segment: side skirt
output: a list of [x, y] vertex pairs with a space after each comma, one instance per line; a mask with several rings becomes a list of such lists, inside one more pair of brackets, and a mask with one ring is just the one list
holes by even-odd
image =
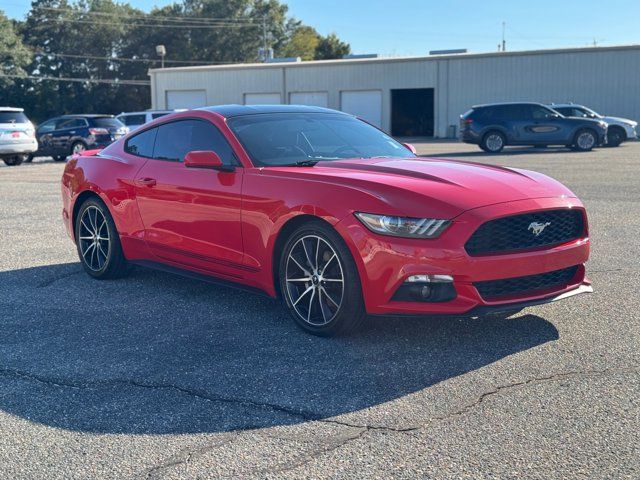
[[184, 269], [157, 262], [146, 260], [132, 260], [128, 263], [160, 271], [217, 285], [236, 289], [263, 296], [272, 299], [274, 298], [264, 291], [258, 288], [244, 285], [240, 283]]

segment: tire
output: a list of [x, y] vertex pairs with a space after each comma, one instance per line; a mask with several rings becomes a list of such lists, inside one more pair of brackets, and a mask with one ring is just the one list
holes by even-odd
[[618, 147], [626, 138], [626, 134], [622, 128], [618, 127], [609, 127], [607, 134], [607, 146], [612, 147]]
[[78, 254], [82, 265], [87, 274], [96, 279], [112, 279], [126, 276], [129, 272], [129, 266], [124, 256], [116, 226], [107, 208], [100, 199], [93, 197], [86, 200], [79, 209], [75, 223], [75, 235]]
[[495, 129], [494, 131], [490, 131], [485, 134], [480, 145], [481, 149], [488, 153], [500, 153], [506, 144], [506, 140], [505, 135]]
[[314, 221], [301, 226], [294, 231], [286, 241], [279, 260], [278, 279], [283, 304], [289, 311], [296, 325], [306, 332], [314, 335], [326, 337], [351, 333], [361, 326], [366, 316], [360, 281], [355, 262], [343, 240], [332, 228], [319, 221]]
[[34, 154], [31, 154], [27, 155], [24, 161], [26, 163], [30, 163], [32, 162], [34, 158]]
[[3, 159], [4, 163], [8, 166], [17, 166], [21, 165], [26, 157], [26, 155], [14, 155], [10, 157], [4, 157]]
[[66, 160], [66, 156], [54, 156], [52, 157], [55, 162], [62, 162]]
[[597, 134], [593, 130], [589, 129], [580, 129], [576, 134], [574, 138], [573, 149], [577, 151], [584, 152], [590, 151], [597, 145], [598, 139]]
[[79, 141], [72, 143], [70, 155], [80, 154], [85, 151], [87, 148], [86, 143]]

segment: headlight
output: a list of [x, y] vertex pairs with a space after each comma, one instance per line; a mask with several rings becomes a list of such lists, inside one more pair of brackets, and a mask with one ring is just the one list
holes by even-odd
[[354, 214], [368, 229], [376, 233], [400, 237], [417, 238], [436, 238], [448, 227], [451, 222], [443, 219], [400, 217], [394, 216], [379, 215], [359, 212]]

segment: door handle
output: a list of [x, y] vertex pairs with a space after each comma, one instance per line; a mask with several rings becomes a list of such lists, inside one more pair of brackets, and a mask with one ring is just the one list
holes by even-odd
[[136, 184], [143, 186], [152, 187], [156, 185], [157, 183], [155, 179], [151, 178], [144, 178], [136, 180]]

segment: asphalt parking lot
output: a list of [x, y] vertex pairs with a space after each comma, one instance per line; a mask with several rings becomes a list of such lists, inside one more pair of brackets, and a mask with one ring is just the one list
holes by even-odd
[[453, 478], [640, 478], [640, 241], [640, 142], [580, 154], [561, 149], [514, 149], [489, 157], [475, 147], [447, 142], [417, 143], [418, 153], [527, 168], [546, 173], [568, 185], [584, 201], [589, 213], [593, 246], [588, 271], [596, 293], [562, 302], [527, 309], [511, 319], [370, 319], [361, 335], [335, 339], [314, 338], [297, 330], [277, 302], [238, 291], [139, 268], [125, 281], [91, 281], [83, 272], [61, 222], [59, 180], [64, 165], [41, 159], [19, 167], [0, 168], [0, 478], [333, 478], [338, 477]]

